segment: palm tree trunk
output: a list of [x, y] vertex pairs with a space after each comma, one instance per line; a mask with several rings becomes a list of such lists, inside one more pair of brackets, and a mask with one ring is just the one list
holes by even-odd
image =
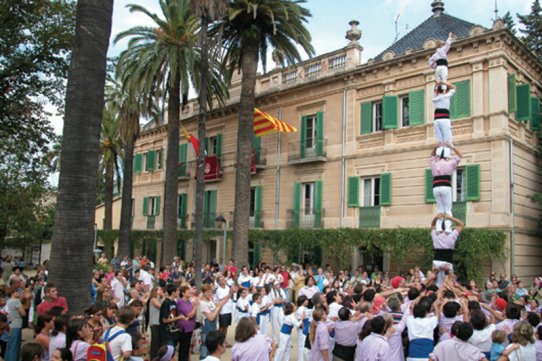
[[123, 147], [124, 153], [123, 176], [123, 180], [121, 204], [121, 214], [119, 236], [117, 256], [121, 258], [126, 255], [129, 255], [130, 249], [130, 232], [132, 225], [132, 211], [133, 175], [133, 155], [135, 138], [129, 140]]
[[166, 174], [164, 190], [163, 235], [160, 264], [164, 265], [172, 262], [172, 257], [177, 254], [177, 239], [176, 235], [177, 225], [177, 204], [178, 182], [177, 173], [179, 140], [179, 126], [180, 104], [180, 75], [178, 70], [175, 76], [170, 78], [169, 90], [168, 113], [168, 137], [166, 161]]
[[258, 41], [251, 41], [243, 44], [243, 52], [241, 62], [242, 79], [239, 112], [236, 171], [235, 196], [234, 216], [233, 225], [233, 253], [235, 262], [241, 267], [248, 264], [248, 237], [250, 210], [250, 189], [251, 167], [251, 156], [254, 133], [253, 128], [255, 97], [256, 74], [258, 62]]
[[56, 284], [60, 295], [66, 297], [69, 304], [71, 314], [79, 314], [91, 302], [88, 290], [93, 263], [92, 249], [94, 234], [95, 204], [97, 185], [98, 156], [100, 137], [100, 127], [104, 102], [104, 89], [106, 70], [106, 59], [110, 36], [113, 5], [113, 0], [79, 0], [77, 6], [76, 31], [73, 53], [68, 75], [62, 150], [61, 169], [59, 180], [59, 193], [53, 234], [49, 276], [51, 282]]
[[[103, 229], [107, 231], [112, 229], [113, 207], [114, 176], [114, 159], [107, 162], [105, 170], [105, 183], [104, 206], [104, 212]], [[104, 241], [105, 251], [107, 258], [111, 258], [112, 252], [112, 244], [110, 244], [106, 241]], [[96, 220], [96, 223], [100, 221], [102, 220]]]
[[198, 149], [197, 162], [196, 198], [195, 211], [196, 216], [195, 221], [195, 228], [193, 244], [193, 255], [195, 274], [195, 283], [199, 288], [201, 285], [201, 270], [202, 258], [203, 228], [204, 194], [205, 190], [204, 169], [205, 156], [204, 152], [203, 141], [205, 139], [207, 111], [207, 89], [209, 65], [208, 64], [208, 45], [207, 41], [208, 19], [206, 16], [202, 16], [201, 27], [201, 37], [200, 41], [201, 51], [200, 78], [200, 90], [198, 96], [199, 109], [198, 128], [198, 137], [201, 145]]

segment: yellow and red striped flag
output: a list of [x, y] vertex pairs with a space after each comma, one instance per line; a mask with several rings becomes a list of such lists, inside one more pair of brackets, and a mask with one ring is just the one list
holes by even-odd
[[298, 130], [296, 128], [254, 107], [254, 132], [257, 137], [277, 132], [295, 132]]

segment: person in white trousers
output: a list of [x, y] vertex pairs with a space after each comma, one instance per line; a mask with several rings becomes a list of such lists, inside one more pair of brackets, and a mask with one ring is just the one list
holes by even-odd
[[450, 104], [452, 96], [455, 94], [456, 88], [453, 84], [446, 82], [437, 83], [434, 90], [433, 102], [434, 112], [434, 127], [435, 137], [440, 145], [444, 146], [448, 143], [453, 146], [452, 138], [452, 134], [450, 116]]
[[447, 55], [450, 49], [453, 39], [452, 40], [453, 34], [450, 32], [446, 41], [444, 42], [439, 39], [436, 43], [436, 48], [435, 53], [431, 56], [428, 62], [430, 67], [435, 70], [435, 77], [437, 82], [446, 82], [448, 77], [448, 64]]
[[295, 305], [289, 302], [283, 306], [284, 312], [284, 317], [281, 328], [280, 333], [280, 339], [275, 361], [289, 361], [292, 348], [292, 331], [294, 328], [298, 329], [303, 322], [296, 318], [295, 312]]
[[282, 326], [284, 314], [283, 307], [287, 300], [286, 292], [281, 288], [281, 283], [276, 280], [269, 296], [272, 298], [273, 306], [270, 314], [272, 330], [272, 337], [274, 342], [279, 342], [281, 326]]

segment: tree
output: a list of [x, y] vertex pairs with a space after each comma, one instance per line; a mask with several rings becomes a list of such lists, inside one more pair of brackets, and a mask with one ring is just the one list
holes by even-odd
[[89, 304], [88, 279], [93, 263], [92, 247], [94, 235], [94, 215], [97, 179], [100, 126], [102, 120], [104, 100], [104, 89], [106, 70], [106, 56], [110, 37], [113, 6], [113, 0], [79, 0], [77, 4], [76, 33], [68, 76], [61, 160], [61, 170], [59, 180], [59, 193], [53, 233], [49, 278], [59, 288], [59, 293], [67, 298], [72, 314], [78, 314]]
[[71, 0], [45, 0], [37, 1], [3, 0], [0, 4], [0, 66], [0, 140], [0, 157], [9, 154], [16, 154], [20, 156], [20, 160], [27, 159], [30, 163], [35, 155], [47, 153], [48, 144], [52, 139], [54, 134], [44, 107], [47, 102], [58, 106], [62, 104], [64, 84], [67, 76], [69, 54], [72, 47], [75, 28], [75, 2]]
[[229, 72], [239, 68], [242, 74], [241, 91], [239, 106], [239, 113], [236, 166], [235, 201], [233, 228], [233, 257], [239, 265], [248, 264], [248, 238], [250, 199], [251, 156], [254, 133], [253, 128], [253, 116], [255, 101], [255, 90], [257, 66], [260, 57], [265, 72], [267, 51], [270, 46], [278, 51], [281, 63], [291, 64], [302, 59], [296, 45], [300, 45], [303, 50], [310, 56], [314, 54], [314, 50], [311, 44], [311, 36], [304, 24], [311, 15], [309, 10], [299, 5], [307, 1], [301, 0], [294, 1], [288, 0], [231, 0], [229, 4], [229, 17], [223, 26], [223, 41], [225, 48], [225, 63], [230, 67]]
[[[117, 180], [117, 188], [120, 192], [120, 185], [121, 179], [119, 162], [121, 161], [121, 154], [122, 146], [119, 131], [119, 125], [120, 119], [117, 108], [111, 103], [107, 103], [103, 112], [103, 120], [101, 125], [100, 142], [100, 159], [98, 176], [100, 181], [99, 183], [104, 185], [104, 219], [103, 230], [112, 230], [113, 208], [113, 203], [115, 180]], [[109, 248], [106, 253], [109, 257], [113, 254]], [[98, 223], [100, 220], [96, 220]]]
[[117, 35], [115, 43], [124, 38], [130, 38], [127, 49], [120, 54], [119, 65], [125, 73], [130, 75], [132, 85], [141, 89], [148, 99], [165, 83], [167, 87], [168, 99], [168, 135], [167, 140], [164, 194], [163, 229], [162, 250], [160, 260], [164, 263], [164, 254], [171, 255], [176, 254], [177, 204], [177, 196], [178, 186], [177, 173], [179, 138], [179, 122], [181, 103], [181, 92], [184, 106], [188, 98], [188, 92], [194, 66], [194, 48], [197, 41], [197, 30], [198, 22], [189, 8], [190, 2], [186, 0], [160, 0], [163, 19], [139, 5], [128, 5], [131, 12], [140, 12], [151, 18], [155, 23], [156, 27], [148, 27], [136, 26]]
[[531, 9], [531, 13], [527, 15], [521, 15], [517, 14], [519, 21], [522, 26], [519, 30], [523, 35], [522, 39], [525, 44], [536, 56], [539, 60], [542, 59], [542, 8], [539, 0], [534, 0]]
[[[195, 12], [200, 17], [201, 25], [200, 40], [201, 58], [199, 72], [201, 86], [198, 96], [199, 113], [198, 120], [198, 139], [203, 140], [205, 136], [207, 113], [207, 102], [208, 94], [207, 87], [209, 83], [209, 57], [208, 34], [208, 26], [209, 22], [222, 18], [227, 9], [226, 0], [194, 0]], [[204, 200], [205, 185], [204, 172], [205, 151], [203, 147], [199, 147], [197, 157], [197, 178], [196, 182], [195, 223], [195, 230], [193, 244], [193, 259], [195, 262], [195, 282], [197, 286], [201, 286], [201, 270], [202, 256], [201, 252], [203, 236]], [[211, 69], [215, 68], [214, 64]]]
[[512, 16], [511, 15], [510, 11], [507, 11], [503, 17], [502, 20], [504, 21], [505, 27], [509, 30], [515, 35], [516, 35], [516, 31], [515, 29], [516, 25], [514, 20]]

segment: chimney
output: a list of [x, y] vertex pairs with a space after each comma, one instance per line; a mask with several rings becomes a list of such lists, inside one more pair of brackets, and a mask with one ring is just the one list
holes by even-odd
[[432, 9], [433, 14], [434, 12], [434, 17], [437, 17], [441, 15], [444, 11], [444, 2], [442, 1], [434, 1], [431, 3]]

